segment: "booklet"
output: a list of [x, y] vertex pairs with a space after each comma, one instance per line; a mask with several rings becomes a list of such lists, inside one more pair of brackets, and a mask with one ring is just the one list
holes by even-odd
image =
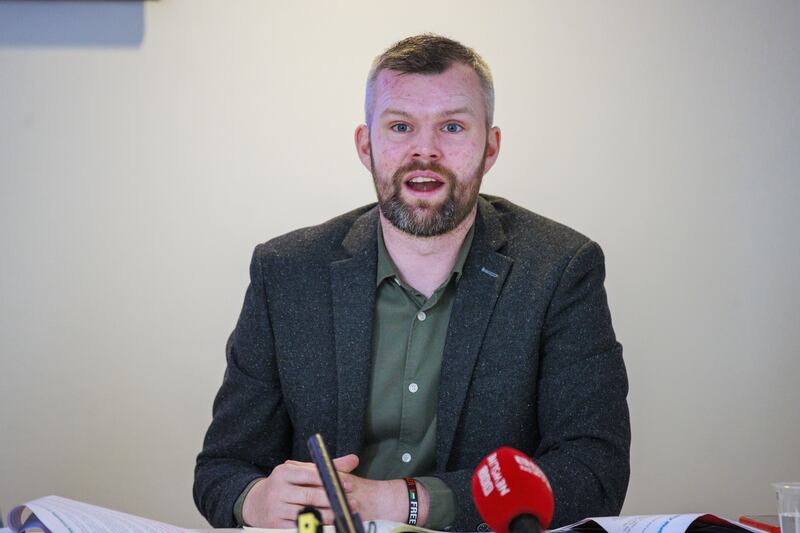
[[[39, 531], [46, 533], [188, 533], [193, 531], [164, 523], [56, 496], [47, 496], [14, 508], [9, 512], [7, 529], [0, 529], [0, 533], [17, 533]], [[550, 533], [741, 533], [765, 533], [757, 529], [710, 514], [629, 516], [589, 518], [561, 528], [550, 530]], [[434, 533], [432, 530], [384, 520], [364, 522], [365, 533]], [[266, 529], [245, 527], [244, 531], [248, 533], [276, 533], [295, 532], [297, 529]], [[324, 533], [335, 533], [333, 526], [324, 526]]]
[[[573, 524], [556, 529], [548, 530], [549, 533], [702, 533], [765, 533], [745, 525], [709, 514], [686, 514], [684, 515], [655, 515], [588, 518]], [[364, 522], [365, 533], [435, 533], [431, 530], [383, 520]], [[245, 533], [286, 533], [297, 530], [285, 529], [252, 528], [244, 527]], [[325, 526], [323, 533], [335, 533], [334, 526]]]
[[567, 526], [550, 531], [554, 533], [574, 532], [581, 533], [722, 533], [748, 532], [753, 533], [764, 533], [751, 527], [713, 515], [700, 513], [696, 514], [650, 515], [589, 518]]
[[14, 508], [9, 513], [7, 523], [8, 529], [14, 533], [20, 533], [30, 531], [40, 531], [46, 533], [181, 533], [189, 531], [175, 526], [56, 496], [47, 496]]
[[[42, 532], [47, 533], [189, 533], [196, 530], [184, 529], [168, 524], [56, 496], [47, 496], [16, 507], [8, 515], [8, 528], [0, 528], [0, 533]], [[436, 533], [431, 530], [388, 521], [379, 520], [364, 523], [365, 533]], [[264, 532], [274, 531], [281, 532], [296, 532], [296, 529], [279, 529], [275, 530], [254, 528], [245, 528], [245, 531]], [[334, 526], [324, 526], [324, 533], [335, 533]]]

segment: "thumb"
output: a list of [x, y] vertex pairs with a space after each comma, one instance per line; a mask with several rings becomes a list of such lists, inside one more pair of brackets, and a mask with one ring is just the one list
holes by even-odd
[[353, 454], [349, 454], [344, 456], [333, 459], [333, 463], [334, 467], [338, 472], [349, 473], [353, 471], [357, 467], [359, 463], [359, 459], [357, 455]]

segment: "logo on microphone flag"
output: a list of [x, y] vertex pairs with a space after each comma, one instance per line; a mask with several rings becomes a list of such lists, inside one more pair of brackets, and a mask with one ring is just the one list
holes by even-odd
[[489, 471], [488, 466], [484, 465], [477, 470], [477, 474], [480, 485], [484, 496], [488, 496], [492, 492], [494, 488], [490, 475]]

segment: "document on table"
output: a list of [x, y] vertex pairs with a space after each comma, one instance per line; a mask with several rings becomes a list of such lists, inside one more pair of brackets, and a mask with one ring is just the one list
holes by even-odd
[[9, 515], [9, 531], [22, 531], [34, 527], [45, 527], [53, 533], [183, 533], [187, 530], [167, 524], [56, 496], [48, 496], [29, 502], [25, 505], [14, 508]]
[[755, 533], [763, 533], [756, 529], [713, 515], [700, 513], [694, 514], [658, 515], [603, 517], [589, 518], [576, 523], [553, 530], [551, 532], [584, 531], [595, 531], [602, 530], [608, 533], [685, 533], [694, 529], [701, 531], [715, 528], [738, 529]]

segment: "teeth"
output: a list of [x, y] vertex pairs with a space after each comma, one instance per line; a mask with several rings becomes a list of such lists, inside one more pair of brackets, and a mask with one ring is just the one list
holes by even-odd
[[438, 180], [432, 179], [434, 178], [422, 177], [415, 177], [410, 180], [410, 182], [417, 183], [435, 182]]

